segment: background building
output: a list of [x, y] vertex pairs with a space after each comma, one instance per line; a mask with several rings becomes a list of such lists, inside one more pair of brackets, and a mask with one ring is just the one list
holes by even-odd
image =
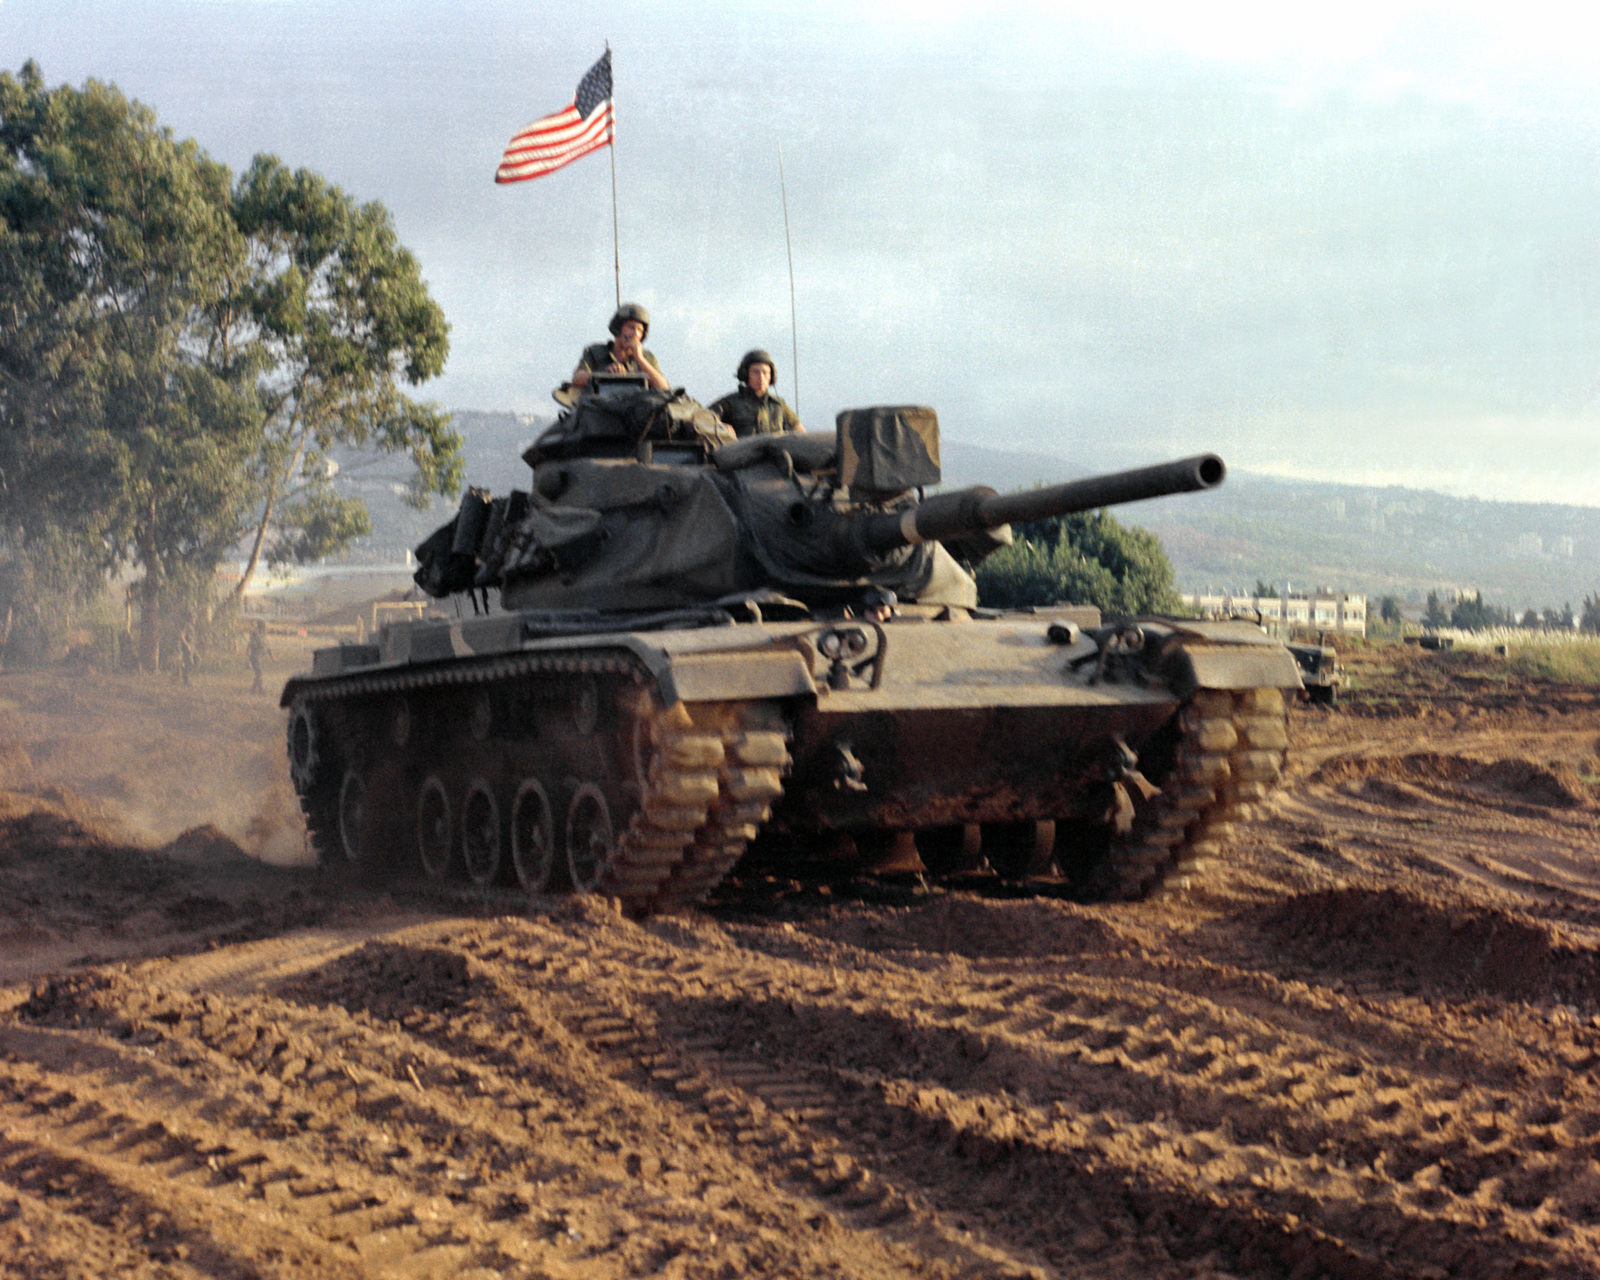
[[1277, 596], [1248, 595], [1243, 593], [1194, 593], [1180, 596], [1184, 606], [1206, 618], [1225, 618], [1235, 616], [1259, 617], [1270, 633], [1297, 628], [1320, 631], [1366, 634], [1367, 599], [1365, 595], [1319, 588], [1310, 593], [1297, 593], [1287, 589]]

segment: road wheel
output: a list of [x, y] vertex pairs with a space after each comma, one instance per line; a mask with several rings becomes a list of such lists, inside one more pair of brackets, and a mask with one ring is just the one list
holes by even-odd
[[453, 848], [453, 829], [451, 809], [445, 787], [437, 775], [429, 775], [421, 786], [417, 806], [417, 848], [423, 872], [431, 880], [442, 880], [450, 873]]
[[482, 778], [474, 780], [469, 788], [462, 812], [462, 857], [468, 878], [474, 885], [487, 886], [498, 880], [502, 865], [502, 845], [499, 809], [489, 783]]
[[340, 849], [347, 863], [355, 865], [364, 859], [367, 821], [367, 785], [364, 773], [353, 766], [346, 769], [340, 788], [338, 803], [338, 836]]
[[565, 827], [565, 843], [568, 866], [574, 888], [580, 892], [588, 892], [594, 889], [612, 863], [616, 849], [615, 835], [609, 806], [598, 787], [585, 782], [576, 789], [568, 806]]
[[530, 892], [540, 892], [549, 887], [556, 864], [556, 844], [553, 818], [546, 791], [536, 779], [528, 778], [521, 783], [514, 799], [511, 818], [511, 858], [517, 880], [522, 888]]

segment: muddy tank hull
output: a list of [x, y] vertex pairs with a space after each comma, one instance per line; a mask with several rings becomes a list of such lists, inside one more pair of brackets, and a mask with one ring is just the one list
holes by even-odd
[[1068, 877], [1082, 897], [1139, 897], [1193, 873], [1241, 806], [1265, 793], [1284, 761], [1283, 691], [1299, 689], [1293, 659], [1250, 624], [1196, 624], [1149, 620], [1083, 629], [1062, 612], [970, 620], [706, 625], [551, 635], [546, 615], [507, 613], [462, 622], [399, 623], [374, 644], [319, 651], [312, 672], [286, 686], [291, 772], [321, 859], [368, 872], [609, 893], [638, 913], [702, 900], [760, 838], [767, 861], [806, 849], [875, 869], [975, 870]]

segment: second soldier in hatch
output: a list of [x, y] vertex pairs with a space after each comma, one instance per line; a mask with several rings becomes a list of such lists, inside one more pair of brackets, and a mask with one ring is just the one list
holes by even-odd
[[660, 369], [653, 354], [641, 347], [648, 333], [650, 321], [646, 308], [634, 303], [621, 304], [607, 327], [613, 336], [611, 342], [594, 344], [585, 348], [570, 380], [572, 387], [587, 387], [594, 373], [642, 374], [649, 386], [659, 390], [670, 390], [670, 385]]
[[737, 390], [709, 405], [710, 409], [741, 438], [755, 435], [805, 431], [798, 416], [780, 397], [770, 391], [775, 379], [775, 365], [771, 354], [760, 348], [745, 353], [735, 374], [740, 384]]

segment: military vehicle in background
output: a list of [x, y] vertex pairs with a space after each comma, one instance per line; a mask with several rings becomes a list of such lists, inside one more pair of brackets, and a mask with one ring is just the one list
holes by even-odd
[[284, 688], [291, 773], [322, 861], [376, 870], [416, 867], [427, 877], [612, 894], [638, 914], [700, 901], [760, 838], [769, 866], [1053, 877], [1084, 898], [1137, 898], [1182, 883], [1223, 850], [1232, 820], [1278, 778], [1286, 747], [1284, 695], [1301, 687], [1291, 654], [1252, 623], [1101, 617], [1095, 609], [980, 610], [970, 564], [1011, 540], [1007, 523], [1216, 486], [1225, 470], [1213, 455], [1003, 496], [983, 487], [924, 496], [940, 480], [938, 423], [931, 409], [897, 406], [841, 412], [835, 432], [730, 439], [728, 429], [687, 396], [647, 390], [633, 380], [602, 378], [524, 453], [531, 484], [499, 497], [470, 490], [455, 518], [419, 549], [418, 581], [435, 597], [455, 597], [457, 620], [392, 623], [371, 643], [325, 649]]
[[1287, 647], [1300, 669], [1302, 683], [1308, 700], [1313, 704], [1333, 705], [1337, 697], [1337, 691], [1342, 679], [1337, 650], [1327, 644], [1289, 643]]

